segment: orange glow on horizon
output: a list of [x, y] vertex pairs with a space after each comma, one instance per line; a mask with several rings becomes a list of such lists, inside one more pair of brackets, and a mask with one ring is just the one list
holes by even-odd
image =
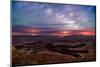
[[39, 35], [40, 32], [42, 32], [38, 29], [28, 29], [24, 31], [26, 31], [26, 32], [31, 34], [33, 36]]
[[67, 34], [71, 32], [67, 31], [60, 31], [59, 33], [63, 34]]
[[51, 35], [55, 36], [62, 37], [70, 35], [70, 31], [58, 31], [60, 32], [56, 32]]
[[62, 31], [58, 31], [49, 33], [50, 34], [47, 33], [49, 32], [47, 32], [43, 34], [43, 32], [41, 30], [37, 29], [28, 29], [24, 30], [24, 32], [13, 32], [12, 35], [30, 35], [34, 36], [41, 35], [47, 35], [48, 34], [48, 35], [56, 36], [61, 37], [73, 35], [87, 35], [88, 36], [95, 35], [95, 31], [93, 30], [76, 30], [72, 31], [74, 30], [70, 30], [64, 31], [66, 30]]
[[[76, 30], [77, 31], [72, 32], [74, 31], [62, 31], [51, 34], [54, 36], [62, 37], [72, 35], [87, 35], [88, 36], [95, 35], [95, 31], [86, 30], [82, 31], [78, 30], [80, 31]], [[75, 32], [75, 33], [74, 34], [74, 32]]]
[[79, 33], [82, 35], [95, 35], [95, 32], [91, 31], [84, 31]]
[[38, 29], [27, 29], [24, 31], [31, 33], [39, 33], [41, 31]]

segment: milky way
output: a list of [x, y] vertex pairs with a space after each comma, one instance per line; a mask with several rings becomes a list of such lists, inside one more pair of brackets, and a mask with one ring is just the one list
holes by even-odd
[[63, 4], [47, 3], [34, 2], [14, 1], [12, 3], [12, 20], [13, 30], [12, 30], [14, 35], [43, 35], [68, 35], [66, 34], [71, 35], [69, 34], [73, 35], [73, 30], [76, 35], [80, 34], [78, 35], [85, 33], [83, 32], [87, 32], [89, 35], [93, 34], [93, 35], [95, 34], [96, 14], [96, 7], [94, 6], [87, 6], [79, 5]]

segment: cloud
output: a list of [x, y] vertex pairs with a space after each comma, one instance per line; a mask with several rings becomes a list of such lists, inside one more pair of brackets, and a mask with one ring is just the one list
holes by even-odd
[[[94, 29], [95, 31], [95, 11], [93, 9], [96, 7], [91, 6], [85, 6], [67, 5], [51, 4], [46, 3], [45, 5], [45, 3], [41, 3], [27, 2], [21, 2], [17, 1], [19, 2], [14, 2], [12, 3], [13, 7], [12, 10], [13, 16], [12, 16], [13, 32], [14, 32], [26, 34], [26, 33], [29, 34], [29, 33], [32, 34], [36, 34], [34, 33], [38, 34], [38, 33], [43, 35], [44, 34], [51, 34], [57, 32], [58, 32], [60, 36], [60, 33], [66, 35], [64, 34], [69, 35], [73, 33], [61, 33], [61, 31], [65, 31], [69, 32], [66, 30], [83, 30], [87, 29], [90, 30]], [[78, 32], [80, 31], [76, 31], [79, 33], [73, 32], [77, 34], [80, 33]], [[79, 34], [85, 34], [83, 33], [85, 32], [81, 33]], [[90, 7], [92, 7], [92, 9], [90, 9]]]
[[50, 8], [46, 9], [45, 8], [45, 13], [48, 15], [52, 15], [53, 14], [53, 10]]
[[[95, 35], [95, 30], [66, 30], [58, 29], [60, 30], [54, 29], [56, 30], [51, 29], [47, 28], [49, 29], [43, 28], [44, 29], [39, 28], [29, 27], [21, 25], [15, 25], [13, 28], [13, 33], [11, 34], [16, 35], [33, 35], [31, 36], [40, 35], [49, 35], [58, 36], [62, 36], [75, 35]], [[74, 34], [73, 35], [73, 33], [74, 33]]]

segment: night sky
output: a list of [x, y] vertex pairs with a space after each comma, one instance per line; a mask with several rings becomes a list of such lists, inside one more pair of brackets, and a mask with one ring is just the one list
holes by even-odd
[[53, 4], [48, 3], [30, 2], [26, 1], [28, 2], [22, 1], [13, 1], [12, 4], [12, 29], [13, 35], [33, 35], [31, 36], [40, 35], [45, 35], [60, 36], [77, 35], [95, 35], [95, 26], [96, 20], [95, 22], [96, 18], [96, 7], [94, 6], [89, 6], [75, 5], [61, 4], [57, 4], [53, 3]]

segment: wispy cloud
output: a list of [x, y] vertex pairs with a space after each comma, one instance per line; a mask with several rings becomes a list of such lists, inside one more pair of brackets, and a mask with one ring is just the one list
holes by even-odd
[[[12, 17], [13, 30], [14, 34], [15, 32], [19, 34], [19, 33], [31, 35], [31, 34], [36, 35], [36, 34], [45, 35], [51, 35], [49, 34], [53, 35], [58, 34], [56, 35], [60, 34], [58, 35], [66, 34], [70, 35], [74, 34], [72, 32], [73, 30], [76, 35], [78, 34], [85, 35], [91, 35], [95, 34], [92, 30], [96, 31], [95, 30], [95, 25], [96, 21], [95, 23], [96, 17], [95, 19], [96, 11], [95, 13], [96, 9], [95, 6], [88, 6], [74, 5], [53, 4], [43, 3], [31, 2], [13, 1], [12, 4], [12, 14], [13, 12]], [[89, 31], [85, 31], [84, 33], [84, 30], [90, 30], [90, 33]], [[82, 30], [83, 32], [79, 32], [79, 30]], [[72, 31], [67, 31], [70, 30]], [[63, 32], [65, 31], [66, 33]], [[74, 31], [75, 30], [77, 31]]]

